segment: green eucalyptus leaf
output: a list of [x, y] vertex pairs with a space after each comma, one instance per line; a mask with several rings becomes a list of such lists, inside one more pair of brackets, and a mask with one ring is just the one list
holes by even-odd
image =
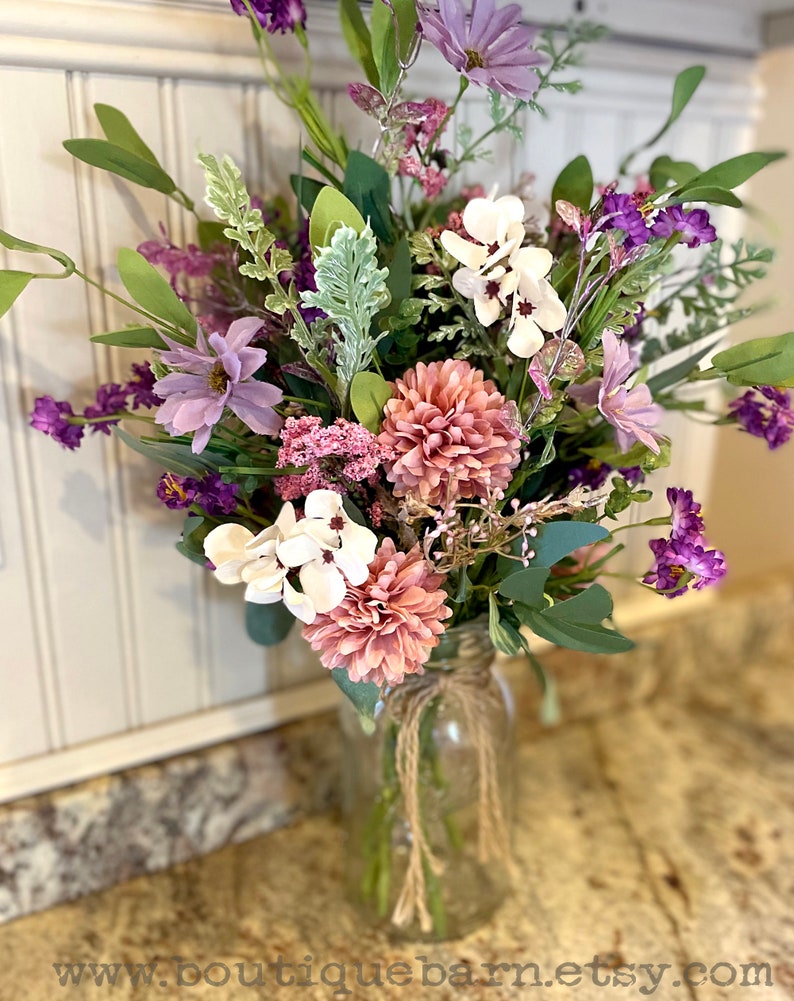
[[96, 334], [89, 337], [92, 342], [127, 348], [152, 348], [160, 350], [164, 350], [168, 347], [155, 329], [150, 327], [129, 327], [121, 330]]
[[646, 148], [653, 145], [664, 136], [671, 126], [676, 122], [690, 102], [706, 75], [706, 70], [704, 66], [693, 66], [685, 69], [678, 74], [674, 84], [671, 111], [663, 126], [646, 145]]
[[[531, 607], [542, 608], [547, 604], [544, 595], [545, 586], [549, 576], [549, 568], [542, 566], [533, 566], [517, 570], [500, 583], [498, 589], [499, 593], [509, 599], [513, 599]], [[514, 564], [520, 568], [520, 563]]]
[[70, 139], [63, 143], [64, 148], [77, 159], [90, 165], [108, 171], [136, 184], [171, 196], [176, 190], [176, 184], [162, 168], [137, 154], [129, 151], [118, 145], [99, 139]]
[[742, 208], [743, 202], [734, 193], [726, 188], [712, 185], [698, 185], [694, 187], [688, 187], [680, 194], [665, 202], [665, 206], [693, 202], [705, 202], [710, 204], [721, 205], [737, 208]]
[[700, 173], [700, 169], [693, 163], [686, 161], [675, 161], [667, 155], [661, 155], [654, 160], [649, 170], [649, 177], [651, 185], [658, 190], [662, 190], [671, 181], [677, 184], [684, 184]]
[[489, 632], [491, 640], [497, 650], [509, 656], [515, 656], [522, 650], [522, 641], [519, 633], [511, 624], [501, 619], [499, 604], [493, 592], [489, 592]]
[[369, 734], [373, 733], [375, 728], [375, 709], [380, 698], [380, 691], [376, 684], [369, 682], [352, 682], [345, 668], [336, 668], [331, 671], [331, 675], [334, 681], [340, 689], [353, 703], [364, 731]]
[[214, 220], [200, 220], [197, 225], [197, 236], [200, 248], [205, 251], [210, 250], [216, 243], [226, 243], [225, 228], [224, 223]]
[[316, 253], [319, 249], [330, 245], [334, 233], [342, 226], [348, 225], [360, 235], [366, 227], [365, 221], [356, 207], [343, 193], [330, 186], [326, 186], [317, 195], [310, 218], [309, 236], [313, 252]]
[[356, 373], [352, 380], [350, 388], [350, 403], [354, 413], [362, 425], [375, 434], [379, 433], [383, 418], [383, 412], [386, 401], [392, 397], [392, 389], [383, 377], [376, 373], [363, 371]]
[[250, 638], [255, 642], [264, 646], [273, 646], [286, 639], [295, 622], [295, 618], [282, 602], [278, 601], [267, 604], [261, 604], [245, 601], [245, 616], [246, 630]]
[[313, 211], [314, 205], [319, 194], [326, 186], [326, 184], [315, 179], [306, 177], [301, 174], [290, 174], [290, 183], [299, 203], [305, 211], [309, 214]]
[[550, 567], [579, 547], [591, 544], [602, 540], [610, 534], [607, 529], [599, 525], [581, 521], [562, 520], [545, 523], [541, 528], [536, 539], [532, 541], [531, 546], [535, 553], [531, 561], [533, 566]]
[[383, 166], [367, 155], [356, 150], [351, 150], [348, 157], [343, 188], [343, 193], [361, 213], [362, 218], [369, 221], [370, 226], [377, 237], [385, 243], [392, 243], [395, 236], [390, 207], [391, 187], [389, 175]]
[[720, 163], [693, 177], [681, 190], [679, 194], [687, 193], [694, 188], [709, 188], [732, 189], [742, 184], [759, 171], [770, 164], [786, 156], [786, 152], [776, 151], [768, 152], [756, 151], [734, 157]]
[[117, 265], [122, 282], [133, 300], [144, 309], [176, 328], [182, 330], [195, 337], [197, 329], [196, 320], [168, 283], [151, 264], [146, 261], [138, 252], [129, 248], [121, 248], [118, 254]]
[[0, 318], [11, 308], [15, 301], [35, 276], [30, 272], [12, 271], [0, 271]]
[[604, 587], [596, 583], [592, 583], [578, 593], [543, 610], [543, 614], [546, 618], [584, 624], [598, 624], [612, 614], [613, 604], [611, 595]]
[[537, 635], [558, 646], [580, 651], [600, 654], [621, 653], [631, 649], [635, 645], [629, 639], [618, 632], [596, 624], [574, 622], [549, 616], [548, 612], [543, 613], [516, 603], [513, 608], [520, 621]]
[[360, 9], [358, 0], [339, 0], [339, 10], [340, 20], [343, 36], [353, 57], [363, 69], [370, 84], [377, 88], [380, 82], [378, 71], [373, 56], [371, 35]]
[[96, 103], [94, 109], [107, 141], [162, 169], [156, 156], [146, 144], [132, 125], [125, 114], [111, 105]]
[[556, 207], [557, 201], [561, 199], [570, 203], [587, 212], [591, 204], [594, 187], [594, 180], [591, 166], [586, 156], [580, 155], [564, 167], [553, 186], [551, 201], [552, 208]]
[[794, 331], [773, 337], [759, 338], [736, 345], [721, 352], [713, 357], [713, 367], [732, 384], [739, 386], [754, 386], [767, 385], [781, 387], [794, 387]]
[[63, 266], [64, 274], [51, 277], [64, 278], [68, 277], [75, 272], [75, 264], [68, 255], [57, 249], [22, 240], [0, 229], [0, 243], [8, 249], [26, 253], [46, 255]]

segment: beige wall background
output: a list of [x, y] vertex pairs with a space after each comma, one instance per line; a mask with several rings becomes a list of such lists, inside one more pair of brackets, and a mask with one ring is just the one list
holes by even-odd
[[[768, 570], [789, 567], [794, 574], [794, 437], [788, 444], [771, 453], [763, 441], [729, 427], [715, 428], [718, 444], [707, 526], [712, 543], [725, 550], [733, 580], [760, 575]], [[766, 52], [760, 60], [760, 78], [765, 93], [757, 130], [756, 149], [786, 149], [790, 155], [759, 175], [749, 189], [746, 200], [755, 210], [747, 225], [747, 238], [774, 246], [778, 254], [762, 287], [753, 291], [753, 301], [771, 301], [769, 306], [737, 327], [733, 339], [773, 335], [794, 329], [794, 110], [794, 44]]]

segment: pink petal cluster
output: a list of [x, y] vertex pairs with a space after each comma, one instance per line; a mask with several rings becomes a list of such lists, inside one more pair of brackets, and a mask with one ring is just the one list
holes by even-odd
[[396, 459], [386, 463], [387, 479], [394, 484], [394, 496], [414, 495], [429, 504], [446, 506], [458, 498], [482, 497], [506, 487], [520, 458], [520, 441], [504, 420], [505, 399], [492, 382], [465, 360], [449, 359], [427, 365], [420, 363], [396, 381], [393, 398], [386, 403], [385, 418], [379, 438], [381, 444], [395, 451]]
[[360, 586], [349, 585], [342, 603], [326, 614], [318, 614], [312, 624], [304, 626], [303, 636], [320, 655], [323, 665], [331, 670], [344, 667], [352, 681], [394, 685], [401, 683], [406, 674], [423, 674], [423, 666], [445, 629], [443, 623], [453, 612], [444, 603], [447, 594], [440, 588], [445, 576], [434, 572], [424, 558], [418, 545], [406, 553], [397, 551], [393, 540], [386, 538], [369, 566], [369, 578]]
[[375, 483], [379, 466], [394, 456], [393, 450], [379, 443], [375, 435], [362, 425], [340, 418], [326, 428], [318, 416], [305, 416], [300, 418], [288, 417], [281, 432], [282, 445], [279, 450], [277, 464], [280, 469], [289, 466], [308, 466], [304, 473], [279, 477], [275, 483], [276, 492], [285, 500], [293, 500], [306, 496], [316, 489], [329, 489], [341, 494], [347, 494], [352, 483]]

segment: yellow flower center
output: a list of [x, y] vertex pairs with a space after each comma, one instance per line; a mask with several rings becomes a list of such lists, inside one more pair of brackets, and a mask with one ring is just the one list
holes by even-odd
[[476, 68], [483, 68], [484, 64], [481, 54], [477, 51], [473, 49], [466, 49], [465, 54], [467, 58], [467, 62], [465, 67], [465, 71], [470, 71]]
[[208, 385], [211, 390], [216, 393], [221, 394], [225, 393], [229, 381], [229, 377], [221, 362], [217, 362], [210, 371], [208, 377]]

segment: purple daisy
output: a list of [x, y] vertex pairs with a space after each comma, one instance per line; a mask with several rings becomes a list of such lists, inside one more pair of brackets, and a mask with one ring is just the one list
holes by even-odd
[[438, 10], [416, 5], [423, 35], [439, 50], [449, 64], [470, 81], [509, 97], [529, 101], [538, 89], [539, 78], [533, 67], [541, 65], [542, 57], [530, 47], [534, 37], [534, 31], [521, 23], [522, 11], [518, 4], [510, 4], [500, 10], [496, 9], [494, 0], [473, 0], [470, 16], [461, 0], [439, 0]]
[[610, 192], [603, 197], [603, 214], [598, 228], [606, 230], [617, 229], [625, 231], [626, 235], [623, 244], [624, 248], [630, 249], [646, 244], [650, 236], [648, 228], [644, 218], [637, 205], [635, 197], [629, 194]]
[[770, 450], [774, 450], [787, 442], [794, 432], [794, 412], [792, 408], [791, 393], [771, 386], [762, 386], [749, 390], [729, 405], [730, 416], [739, 424], [742, 430], [754, 436], [765, 439]]
[[199, 481], [189, 477], [180, 477], [172, 473], [168, 472], [163, 474], [157, 484], [156, 493], [158, 497], [170, 510], [183, 510], [188, 508], [195, 502], [199, 489]]
[[682, 241], [688, 248], [695, 248], [703, 244], [714, 242], [717, 238], [716, 230], [711, 224], [708, 212], [703, 209], [695, 209], [687, 212], [681, 205], [677, 205], [664, 209], [657, 215], [651, 228], [652, 234], [659, 237], [668, 238], [676, 232], [682, 233]]
[[725, 576], [727, 571], [724, 554], [718, 550], [705, 548], [705, 540], [693, 541], [671, 538], [651, 540], [649, 545], [655, 557], [655, 562], [643, 579], [643, 583], [655, 585], [656, 589], [665, 593], [666, 597], [673, 598], [685, 593], [690, 583], [694, 589], [701, 589], [715, 583]]
[[205, 448], [213, 429], [227, 408], [257, 434], [276, 435], [283, 424], [273, 407], [282, 401], [282, 391], [271, 384], [255, 380], [253, 376], [267, 360], [267, 350], [248, 346], [263, 325], [257, 317], [246, 317], [234, 321], [225, 335], [214, 333], [207, 338], [199, 329], [196, 348], [188, 347], [164, 337], [171, 350], [159, 353], [160, 361], [176, 369], [155, 383], [153, 389], [165, 401], [158, 410], [155, 418], [172, 436], [193, 433], [192, 452], [199, 453]]

